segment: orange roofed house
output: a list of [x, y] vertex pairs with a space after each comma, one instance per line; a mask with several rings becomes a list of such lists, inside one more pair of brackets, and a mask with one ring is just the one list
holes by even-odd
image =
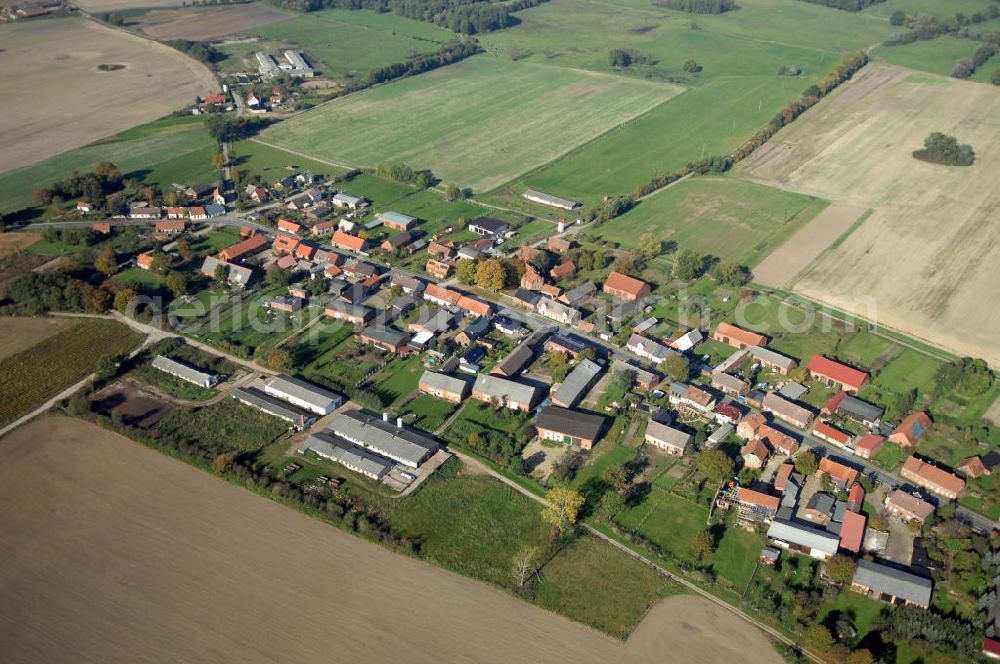
[[867, 385], [869, 378], [868, 374], [862, 371], [819, 355], [814, 355], [808, 364], [807, 368], [810, 378], [817, 380], [829, 387], [838, 388], [848, 392], [857, 393]]
[[279, 219], [277, 223], [277, 230], [285, 232], [295, 234], [299, 233], [303, 229], [301, 225], [287, 219]]
[[183, 232], [185, 228], [185, 222], [179, 219], [177, 220], [169, 220], [157, 221], [155, 225], [155, 231], [158, 233], [173, 234]]
[[965, 487], [965, 481], [958, 477], [944, 470], [929, 464], [911, 455], [905, 462], [900, 472], [901, 477], [910, 481], [919, 486], [949, 499], [956, 499]]
[[339, 229], [333, 233], [331, 240], [332, 245], [339, 248], [359, 252], [364, 252], [367, 247], [366, 241], [359, 237], [351, 235]]
[[299, 239], [288, 235], [278, 234], [276, 236], [272, 246], [275, 251], [290, 253], [294, 251], [300, 243]]
[[897, 444], [904, 448], [911, 448], [916, 446], [924, 435], [931, 427], [933, 423], [927, 413], [921, 411], [909, 414], [889, 436], [889, 441]]
[[219, 253], [219, 257], [223, 260], [228, 262], [232, 262], [260, 251], [267, 246], [268, 240], [266, 236], [262, 235], [253, 235], [248, 238], [226, 248]]
[[857, 480], [860, 472], [855, 469], [834, 461], [828, 457], [825, 457], [820, 460], [817, 472], [817, 476], [828, 475], [833, 483], [838, 489], [845, 490], [849, 489]]
[[623, 274], [618, 272], [611, 272], [604, 284], [603, 288], [604, 292], [614, 297], [630, 301], [635, 301], [643, 297], [650, 295], [651, 291], [650, 285], [643, 281]]
[[713, 333], [713, 339], [741, 350], [751, 346], [765, 346], [767, 343], [767, 337], [754, 332], [748, 331], [725, 322], [720, 322]]

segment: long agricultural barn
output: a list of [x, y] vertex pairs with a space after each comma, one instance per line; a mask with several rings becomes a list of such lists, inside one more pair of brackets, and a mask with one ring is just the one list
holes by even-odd
[[266, 383], [264, 389], [265, 393], [321, 416], [329, 414], [345, 402], [345, 397], [303, 380], [285, 375], [278, 375]]
[[386, 415], [381, 418], [355, 409], [351, 409], [337, 415], [330, 424], [329, 430], [339, 436], [376, 454], [386, 457], [411, 468], [417, 468], [438, 450], [438, 444], [433, 438], [417, 431], [403, 427], [398, 418], [395, 423], [389, 421]]
[[233, 393], [233, 397], [242, 403], [289, 422], [293, 426], [301, 430], [311, 425], [316, 419], [315, 415], [295, 407], [286, 402], [272, 396], [257, 388], [250, 387], [236, 389]]
[[264, 75], [275, 75], [279, 73], [280, 69], [272, 56], [264, 52], [258, 52], [255, 54], [259, 64], [259, 72]]
[[340, 463], [349, 469], [362, 474], [376, 481], [381, 480], [391, 469], [391, 465], [384, 459], [368, 452], [361, 447], [326, 432], [319, 432], [309, 436], [298, 449], [300, 455], [310, 451], [321, 457]]
[[157, 355], [151, 363], [154, 368], [204, 388], [209, 388], [216, 384], [218, 380], [218, 376], [207, 372], [201, 371], [168, 357], [161, 355]]
[[523, 194], [523, 198], [533, 202], [552, 207], [568, 210], [574, 210], [581, 206], [580, 202], [562, 198], [534, 190], [528, 189]]

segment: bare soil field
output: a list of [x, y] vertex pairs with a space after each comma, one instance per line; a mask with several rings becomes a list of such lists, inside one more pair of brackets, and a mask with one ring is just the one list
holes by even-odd
[[0, 256], [4, 256], [27, 248], [39, 240], [43, 236], [39, 233], [27, 232], [19, 232], [17, 233], [0, 233]]
[[183, 3], [176, 0], [81, 0], [83, 1], [73, 3], [86, 11], [93, 13], [120, 11], [125, 9], [144, 8], [176, 7]]
[[811, 221], [793, 235], [763, 261], [753, 269], [754, 281], [771, 287], [782, 288], [789, 284], [795, 276], [804, 269], [838, 238], [849, 230], [854, 223], [865, 213], [866, 208], [852, 204], [838, 203], [825, 208]]
[[[994, 268], [1000, 255], [1000, 225], [995, 222], [1000, 193], [1000, 89], [987, 85], [955, 80], [884, 65], [873, 65], [780, 133], [740, 170], [758, 181], [852, 205], [875, 209], [871, 216], [844, 240], [835, 244], [795, 278], [794, 290], [817, 300], [876, 319], [880, 323], [960, 354], [981, 357], [1000, 367], [1000, 347], [993, 332], [1000, 323], [1000, 307], [984, 306], [1000, 288], [1000, 273]], [[915, 160], [911, 155], [933, 131], [941, 131], [973, 146], [977, 159], [972, 167], [948, 167]]]
[[143, 428], [150, 428], [162, 419], [175, 410], [175, 406], [169, 402], [144, 394], [135, 384], [115, 387], [100, 393], [91, 399], [95, 411], [108, 416], [118, 413], [126, 424]]
[[[5, 157], [0, 166], [0, 172], [16, 169], [112, 135], [121, 130], [162, 117], [217, 89], [217, 83], [209, 70], [194, 60], [167, 46], [78, 17], [0, 26], [0, 66], [6, 73], [0, 80], [0, 116], [10, 119], [0, 126], [0, 150]], [[126, 68], [114, 71], [99, 71], [100, 64], [123, 64]]]
[[0, 359], [14, 355], [34, 345], [73, 324], [74, 320], [63, 318], [32, 318], [6, 317], [0, 319]]
[[694, 596], [669, 597], [652, 610], [628, 643], [622, 644], [479, 583], [380, 548], [91, 425], [70, 418], [52, 417], [36, 421], [0, 440], [0, 553], [4, 561], [0, 574], [5, 601], [0, 604], [0, 637], [7, 662], [212, 662], [225, 661], [258, 662], [430, 662], [662, 662], [666, 652], [671, 660], [704, 664], [736, 659], [753, 664], [778, 664], [782, 661], [754, 627]]
[[192, 41], [199, 41], [237, 34], [247, 30], [290, 18], [290, 14], [270, 5], [256, 3], [213, 7], [188, 7], [173, 9], [153, 10], [138, 18], [138, 26], [144, 33], [159, 39], [184, 39]]

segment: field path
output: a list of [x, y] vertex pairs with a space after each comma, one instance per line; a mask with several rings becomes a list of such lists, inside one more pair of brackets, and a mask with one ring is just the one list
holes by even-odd
[[800, 273], [858, 221], [867, 210], [864, 206], [846, 203], [833, 203], [822, 211], [812, 220], [784, 242], [753, 269], [754, 281], [769, 287], [784, 288]]
[[340, 162], [337, 162], [311, 155], [282, 146], [262, 140], [257, 137], [252, 137], [250, 140], [267, 147], [289, 153], [310, 160], [341, 168], [352, 170], [359, 167]]
[[747, 664], [780, 664], [781, 660], [760, 632], [697, 596], [675, 596], [659, 601], [625, 644], [484, 584], [377, 546], [84, 421], [48, 416], [0, 440], [0, 527], [6, 535], [0, 543], [4, 564], [0, 572], [6, 600], [0, 604], [0, 637], [7, 663], [66, 661], [108, 664], [169, 661], [198, 662], [343, 662], [436, 664], [442, 662], [573, 664], [655, 664], [670, 659], [696, 664], [738, 660]]

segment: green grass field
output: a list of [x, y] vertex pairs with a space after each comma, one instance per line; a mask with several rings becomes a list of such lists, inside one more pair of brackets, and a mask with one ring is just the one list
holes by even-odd
[[810, 220], [826, 206], [826, 202], [815, 198], [732, 179], [708, 178], [684, 181], [643, 201], [633, 210], [596, 228], [594, 234], [632, 249], [638, 249], [641, 237], [646, 233], [653, 233], [665, 242], [675, 242], [678, 247], [752, 266]]
[[424, 370], [419, 355], [414, 354], [404, 359], [396, 359], [387, 364], [376, 379], [375, 391], [384, 404], [388, 407], [398, 407], [413, 393], [417, 390], [420, 377]]
[[138, 344], [143, 337], [126, 326], [113, 321], [92, 319], [82, 320], [27, 349], [0, 361], [0, 425], [5, 425], [30, 412], [64, 389], [79, 381], [95, 370], [103, 358], [125, 353]]
[[250, 140], [243, 140], [233, 143], [230, 153], [233, 157], [233, 165], [245, 171], [248, 175], [259, 177], [265, 182], [272, 185], [278, 180], [293, 172], [307, 171], [324, 178], [341, 174], [346, 170], [339, 167], [294, 155], [279, 149]]
[[204, 128], [201, 118], [187, 116], [162, 120], [125, 131], [106, 141], [75, 149], [27, 167], [0, 174], [0, 211], [6, 213], [32, 206], [31, 193], [36, 188], [70, 176], [75, 172], [86, 172], [92, 170], [95, 164], [103, 160], [114, 162], [126, 177], [135, 177], [146, 183], [168, 188], [172, 182], [192, 183], [199, 182], [213, 182], [219, 177], [211, 159], [216, 152], [215, 145]]
[[761, 549], [765, 544], [765, 538], [758, 534], [751, 533], [734, 525], [726, 528], [718, 544], [714, 557], [713, 567], [716, 574], [730, 584], [735, 591], [742, 592], [749, 580], [757, 562]]
[[287, 431], [287, 424], [283, 421], [229, 397], [209, 406], [181, 409], [171, 413], [155, 426], [164, 433], [182, 440], [216, 446], [235, 452], [257, 452]]
[[[971, 57], [979, 45], [976, 41], [946, 35], [935, 39], [918, 41], [911, 44], [878, 48], [874, 52], [877, 57], [895, 65], [947, 76], [951, 74], [958, 60]], [[989, 61], [983, 68], [989, 69]]]
[[633, 529], [678, 558], [686, 560], [692, 560], [690, 545], [696, 535], [707, 528], [708, 509], [655, 487], [648, 499], [616, 519], [624, 528]]
[[607, 544], [591, 537], [583, 537], [558, 553], [541, 571], [541, 580], [536, 593], [536, 604], [622, 639], [626, 638], [656, 600], [665, 595], [677, 592], [677, 588], [651, 569], [613, 549]]
[[453, 412], [457, 406], [450, 402], [427, 395], [419, 395], [403, 406], [403, 412], [412, 413], [416, 418], [412, 425], [424, 431], [434, 431], [444, 423], [449, 415]]
[[353, 165], [370, 165], [399, 159], [416, 168], [430, 168], [439, 177], [482, 191], [496, 186], [540, 165], [662, 103], [678, 92], [678, 87], [531, 63], [517, 63], [483, 54], [453, 65], [336, 100], [266, 130], [262, 138], [278, 146]]
[[[392, 13], [331, 9], [309, 13], [248, 31], [249, 34], [267, 38], [273, 42], [263, 46], [270, 50], [276, 50], [285, 45], [296, 45], [306, 50], [308, 56], [319, 61], [317, 67], [323, 75], [342, 82], [355, 78], [364, 79], [371, 70], [405, 60], [408, 54], [436, 51], [456, 35], [449, 30], [429, 23], [404, 18]], [[253, 52], [262, 49], [262, 43], [225, 45], [220, 50], [229, 57], [221, 64], [226, 71], [257, 70]], [[244, 53], [254, 61], [248, 64], [243, 61]]]

